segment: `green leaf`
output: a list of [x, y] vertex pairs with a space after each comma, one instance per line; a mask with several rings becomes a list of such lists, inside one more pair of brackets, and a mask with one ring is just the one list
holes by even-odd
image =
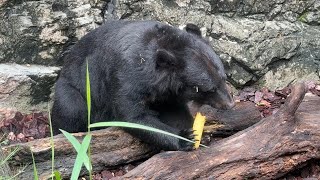
[[[87, 116], [88, 120], [88, 124], [90, 124], [91, 110], [91, 95], [90, 80], [89, 69], [88, 65], [88, 61], [85, 63], [87, 63], [86, 68], [86, 96], [87, 108], [88, 118]], [[90, 130], [88, 127], [88, 132], [90, 132]]]
[[[109, 122], [101, 122], [90, 124], [90, 128], [100, 127], [113, 126], [118, 127], [122, 127], [133, 128], [146, 130], [150, 131], [167, 135], [180, 139], [193, 143], [195, 143], [195, 142], [181, 136], [171, 133], [158, 129], [151, 127], [139, 124], [127, 122], [115, 121], [111, 121]], [[207, 146], [200, 144], [200, 146], [207, 147]]]
[[[89, 70], [88, 59], [86, 62], [86, 93], [87, 109], [87, 125], [91, 124], [91, 94], [90, 81]], [[88, 165], [91, 165], [91, 149], [89, 145], [88, 152], [88, 156], [89, 162], [88, 160]], [[89, 179], [92, 180], [92, 174], [90, 170], [88, 168], [89, 172]], [[90, 129], [88, 125], [88, 133], [89, 135], [90, 133]], [[86, 164], [86, 161], [85, 162]]]
[[54, 174], [55, 180], [61, 180], [61, 176], [60, 172], [56, 171], [54, 171]]
[[82, 160], [88, 171], [91, 172], [92, 166], [91, 166], [89, 158], [87, 154], [87, 150], [89, 149], [92, 136], [93, 135], [87, 134], [84, 138], [82, 142], [81, 147], [85, 148], [84, 149], [82, 153], [81, 148], [79, 150], [78, 155]]
[[32, 157], [33, 166], [34, 174], [34, 180], [38, 180], [39, 179], [37, 170], [35, 162], [35, 159], [32, 151], [30, 148], [30, 150]]
[[0, 166], [4, 165], [10, 158], [11, 160], [11, 157], [15, 155], [20, 149], [20, 148], [18, 145], [8, 156], [7, 155], [5, 159], [1, 161]]
[[[82, 142], [81, 147], [77, 155], [74, 165], [71, 177], [71, 180], [77, 180], [79, 176], [81, 169], [81, 168], [83, 164], [84, 157], [88, 157], [87, 155], [87, 151], [90, 144], [91, 139], [91, 135], [86, 135], [84, 139], [83, 140], [83, 144]], [[91, 168], [90, 167], [89, 172], [91, 172]]]
[[[48, 116], [49, 124], [50, 132], [50, 136], [51, 152], [51, 172], [53, 175], [54, 171], [55, 164], [54, 161], [54, 148], [53, 133], [52, 124], [51, 117], [50, 108], [48, 103]], [[53, 180], [53, 176], [50, 178]]]
[[[64, 135], [73, 146], [75, 149], [78, 155], [80, 152], [81, 146], [82, 146], [78, 140], [71, 134], [63, 130], [59, 129]], [[83, 157], [83, 161], [85, 166], [88, 171], [90, 171], [92, 169], [90, 163], [89, 158], [86, 154], [86, 156], [81, 156]], [[87, 134], [86, 137], [88, 136]], [[83, 141], [84, 143], [84, 140]]]

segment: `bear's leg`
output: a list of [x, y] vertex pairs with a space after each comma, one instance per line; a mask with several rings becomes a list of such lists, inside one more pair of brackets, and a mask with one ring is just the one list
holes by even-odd
[[[193, 140], [194, 136], [192, 130], [192, 123], [188, 124], [190, 128], [185, 129], [181, 129], [178, 127], [173, 127], [165, 123], [167, 121], [176, 121], [183, 120], [177, 117], [177, 119], [171, 119], [172, 116], [170, 114], [166, 115], [166, 118], [171, 118], [161, 121], [159, 116], [162, 112], [151, 108], [149, 104], [144, 101], [144, 95], [139, 94], [132, 90], [134, 86], [127, 85], [119, 89], [116, 101], [114, 103], [117, 116], [119, 119], [128, 122], [137, 123], [143, 125], [148, 126], [168, 132], [176, 135], [180, 135], [188, 139]], [[138, 129], [126, 128], [125, 130], [137, 137], [146, 143], [164, 150], [193, 150], [194, 144], [190, 142], [186, 142], [175, 137], [174, 137], [160, 133], [154, 132]]]
[[178, 105], [174, 106], [167, 106], [171, 108], [157, 111], [160, 112], [159, 117], [160, 121], [172, 127], [174, 127], [181, 130], [184, 129], [190, 129], [193, 125], [193, 118], [189, 111], [188, 107], [185, 105]]
[[61, 78], [56, 82], [56, 87], [54, 103], [52, 109], [52, 123], [54, 134], [58, 134], [60, 133], [59, 129], [61, 129], [71, 133], [72, 132], [81, 132], [86, 131], [87, 127], [87, 109], [86, 111], [87, 106], [83, 97], [78, 90], [72, 87], [65, 79]]

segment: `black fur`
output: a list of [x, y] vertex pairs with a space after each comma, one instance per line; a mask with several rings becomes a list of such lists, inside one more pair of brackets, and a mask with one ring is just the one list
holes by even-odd
[[[191, 127], [193, 123], [193, 119], [188, 111], [186, 103], [191, 100], [212, 105], [219, 108], [230, 108], [233, 104], [232, 99], [226, 88], [225, 82], [226, 78], [222, 63], [211, 47], [198, 35], [153, 21], [114, 21], [106, 24], [92, 31], [82, 38], [64, 57], [65, 64], [57, 81], [52, 116], [53, 126], [55, 134], [59, 133], [58, 128], [71, 132], [86, 131], [87, 127], [85, 89], [86, 60], [89, 64], [91, 86], [92, 122], [117, 120], [138, 123], [164, 130], [175, 134], [179, 134], [192, 139]], [[165, 135], [134, 129], [126, 130], [146, 142], [160, 148], [168, 150], [191, 150], [193, 145]]]

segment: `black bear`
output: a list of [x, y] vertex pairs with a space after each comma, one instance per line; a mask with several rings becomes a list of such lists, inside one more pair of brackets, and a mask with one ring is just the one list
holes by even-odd
[[[188, 24], [184, 30], [153, 21], [112, 21], [94, 30], [86, 35], [73, 46], [64, 56], [64, 65], [55, 86], [55, 96], [52, 111], [52, 121], [55, 134], [59, 133], [59, 128], [70, 132], [87, 131], [86, 91], [86, 61], [88, 63], [91, 85], [91, 102], [92, 100], [91, 122], [108, 121], [124, 121], [137, 123], [157, 128], [192, 139], [192, 129], [193, 119], [187, 108], [187, 102], [192, 100], [202, 104], [208, 104], [214, 107], [225, 109], [230, 108], [235, 104], [227, 89], [225, 72], [221, 61], [207, 41], [201, 37], [200, 29], [196, 25]], [[161, 134], [135, 129], [125, 129], [147, 143], [165, 150], [189, 150], [193, 149], [193, 144]]]

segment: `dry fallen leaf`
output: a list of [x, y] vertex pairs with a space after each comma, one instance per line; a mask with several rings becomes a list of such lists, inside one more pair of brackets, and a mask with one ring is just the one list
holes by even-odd
[[271, 103], [265, 100], [261, 100], [256, 104], [259, 106], [264, 106], [271, 107]]

